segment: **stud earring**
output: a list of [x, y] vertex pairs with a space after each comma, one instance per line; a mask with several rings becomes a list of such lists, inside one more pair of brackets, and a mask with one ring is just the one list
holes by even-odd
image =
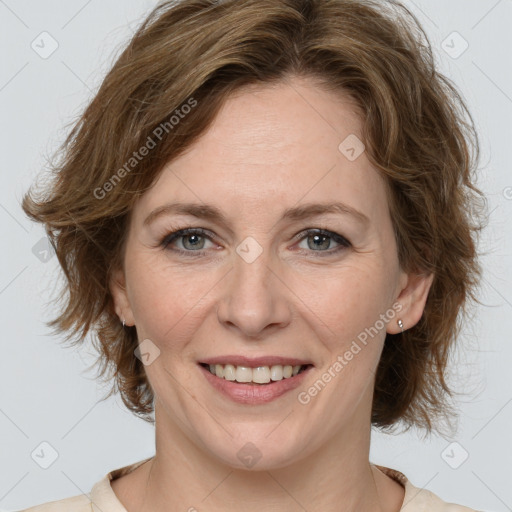
[[403, 325], [403, 323], [401, 319], [398, 319], [397, 324], [398, 322], [398, 326], [400, 327], [402, 333], [404, 332]]

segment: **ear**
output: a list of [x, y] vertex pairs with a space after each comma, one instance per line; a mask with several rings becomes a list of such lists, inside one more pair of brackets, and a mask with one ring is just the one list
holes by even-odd
[[112, 274], [110, 279], [109, 286], [113, 299], [116, 313], [120, 319], [120, 321], [125, 320], [125, 325], [132, 326], [135, 324], [133, 313], [129, 300], [127, 292], [125, 275], [123, 269], [116, 269]]
[[421, 318], [434, 277], [434, 273], [426, 274], [409, 273], [411, 274], [402, 273], [401, 290], [395, 301], [399, 303], [402, 307], [395, 320], [388, 323], [386, 331], [391, 334], [396, 334], [401, 333], [401, 329], [397, 324], [398, 319], [402, 319], [404, 331], [409, 328], [413, 327]]

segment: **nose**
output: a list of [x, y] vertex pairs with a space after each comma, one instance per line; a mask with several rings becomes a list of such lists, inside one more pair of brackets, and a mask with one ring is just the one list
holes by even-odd
[[235, 253], [234, 268], [229, 272], [224, 281], [224, 285], [217, 309], [218, 320], [225, 328], [238, 331], [238, 336], [249, 338], [261, 338], [276, 330], [286, 327], [291, 322], [291, 313], [289, 299], [291, 293], [283, 279], [278, 273], [276, 269], [272, 269], [269, 265], [268, 251], [264, 251], [255, 261], [249, 263]]

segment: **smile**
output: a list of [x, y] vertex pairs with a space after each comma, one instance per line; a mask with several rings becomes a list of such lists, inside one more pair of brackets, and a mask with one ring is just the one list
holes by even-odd
[[265, 384], [291, 378], [306, 370], [310, 365], [283, 365], [259, 366], [252, 368], [247, 366], [227, 364], [211, 364], [201, 363], [202, 366], [208, 369], [211, 374], [228, 381], [242, 383]]
[[[212, 361], [199, 363], [198, 367], [213, 390], [220, 395], [228, 398], [237, 403], [247, 405], [261, 405], [275, 400], [302, 385], [304, 380], [313, 368], [312, 364], [279, 364], [275, 361], [266, 365], [261, 361], [255, 363], [253, 359], [252, 366], [238, 358], [240, 364], [222, 364], [222, 358]], [[295, 363], [301, 362], [296, 359]]]

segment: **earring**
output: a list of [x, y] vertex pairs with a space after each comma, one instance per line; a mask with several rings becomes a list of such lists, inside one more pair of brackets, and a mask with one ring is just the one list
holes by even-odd
[[397, 324], [398, 322], [398, 326], [400, 327], [402, 333], [404, 332], [403, 325], [403, 323], [401, 319], [398, 319]]
[[123, 317], [122, 323], [123, 329], [125, 326], [125, 320]]

